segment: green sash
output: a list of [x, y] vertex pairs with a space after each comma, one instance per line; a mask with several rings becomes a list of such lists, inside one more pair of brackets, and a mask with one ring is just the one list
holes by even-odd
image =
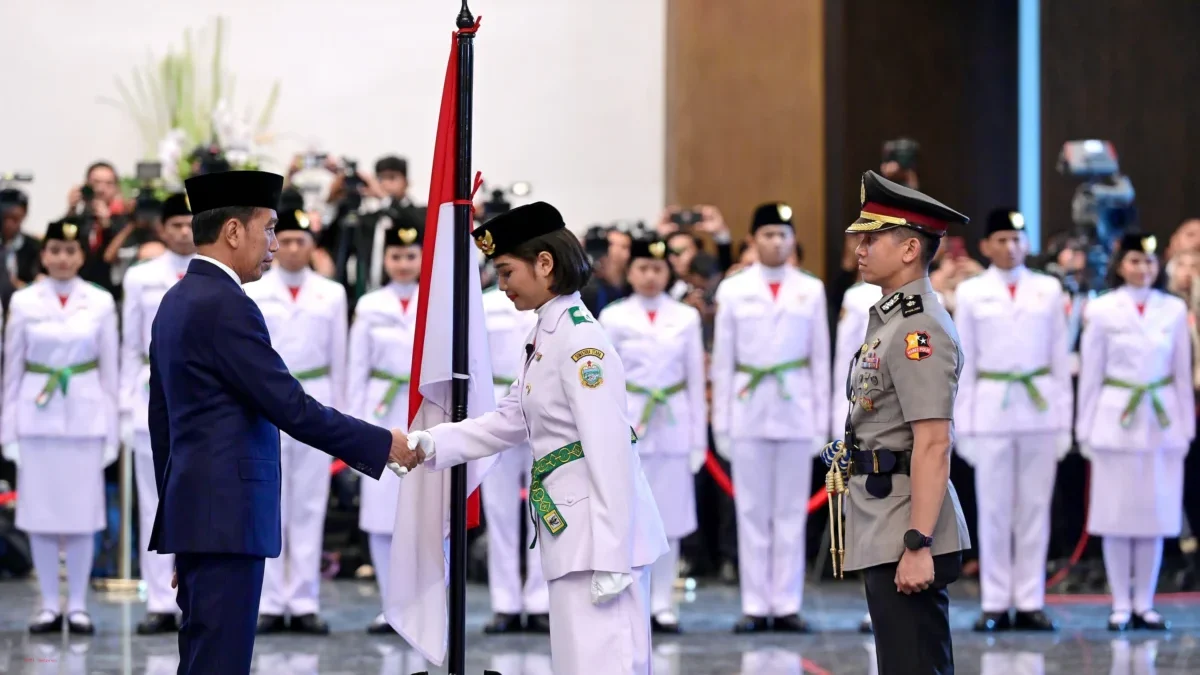
[[390, 410], [393, 404], [401, 386], [406, 385], [410, 382], [410, 377], [394, 375], [386, 371], [378, 369], [372, 369], [370, 372], [370, 378], [391, 382], [383, 397], [375, 409], [374, 414], [377, 419], [385, 417]]
[[1037, 377], [1050, 375], [1051, 369], [1047, 366], [1026, 373], [979, 371], [978, 379], [1005, 382], [1010, 385], [1006, 387], [1004, 397], [1002, 401], [1002, 410], [1007, 408], [1012, 384], [1018, 383], [1024, 386], [1029, 397], [1039, 411], [1044, 412], [1048, 411], [1048, 405], [1032, 380]]
[[74, 375], [88, 372], [97, 369], [99, 364], [98, 360], [93, 360], [88, 362], [69, 366], [62, 368], [55, 368], [32, 362], [25, 362], [25, 372], [37, 374], [44, 374], [49, 376], [45, 386], [35, 400], [37, 407], [42, 408], [46, 406], [54, 395], [56, 390], [60, 390], [65, 397], [68, 391], [69, 380]]
[[[667, 404], [669, 397], [684, 390], [687, 384], [686, 380], [662, 389], [650, 389], [628, 382], [626, 386], [627, 392], [646, 395], [647, 399], [642, 411], [638, 424], [638, 428], [644, 431], [657, 408]], [[667, 411], [669, 423], [674, 425], [674, 419], [668, 406]]]
[[1171, 421], [1163, 404], [1157, 394], [1157, 390], [1174, 382], [1173, 376], [1169, 376], [1145, 385], [1140, 385], [1112, 378], [1105, 377], [1103, 384], [1107, 386], [1131, 390], [1131, 396], [1129, 402], [1123, 411], [1120, 420], [1121, 426], [1126, 429], [1132, 424], [1133, 416], [1144, 397], [1148, 394], [1158, 422], [1163, 429], [1170, 426]]
[[493, 375], [493, 384], [499, 386], [510, 386], [517, 380], [514, 378]]
[[330, 366], [322, 366], [303, 371], [291, 373], [293, 377], [300, 381], [304, 381], [322, 378], [328, 376], [330, 373]]
[[738, 399], [744, 399], [752, 394], [766, 377], [773, 377], [777, 380], [781, 397], [785, 400], [790, 400], [790, 396], [785, 388], [784, 373], [790, 371], [808, 367], [810, 363], [808, 357], [782, 363], [766, 368], [759, 368], [742, 364], [736, 366], [737, 372], [750, 374], [751, 378], [747, 384], [738, 394]]

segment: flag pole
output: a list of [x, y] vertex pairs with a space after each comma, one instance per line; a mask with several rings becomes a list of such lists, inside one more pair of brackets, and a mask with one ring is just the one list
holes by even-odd
[[[471, 207], [472, 177], [473, 32], [467, 30], [476, 24], [468, 5], [464, 0], [456, 23], [458, 28], [457, 121], [455, 172], [455, 199], [452, 372], [452, 422], [458, 422], [467, 419], [469, 358], [468, 347], [469, 310], [468, 297], [471, 269], [470, 233], [473, 220]], [[465, 675], [466, 646], [465, 641], [467, 542], [467, 468], [464, 463], [451, 469], [448, 629], [448, 671], [450, 675]]]

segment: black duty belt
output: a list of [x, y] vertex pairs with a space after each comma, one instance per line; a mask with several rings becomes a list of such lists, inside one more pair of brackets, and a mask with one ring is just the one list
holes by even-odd
[[911, 467], [911, 452], [881, 449], [870, 451], [856, 450], [851, 453], [850, 471], [851, 475], [867, 475], [865, 487], [869, 495], [878, 498], [890, 496], [892, 489], [892, 475], [909, 475]]

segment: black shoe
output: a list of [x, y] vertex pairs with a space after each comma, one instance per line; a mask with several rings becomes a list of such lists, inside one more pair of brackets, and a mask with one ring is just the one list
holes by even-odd
[[811, 633], [811, 629], [808, 623], [798, 614], [792, 614], [781, 617], [774, 618], [772, 625], [772, 630], [776, 632], [782, 632], [806, 634]]
[[263, 635], [280, 633], [285, 631], [287, 627], [283, 616], [279, 615], [261, 614], [258, 618], [256, 628], [256, 635]]
[[651, 623], [652, 633], [661, 634], [680, 634], [681, 630], [678, 622], [672, 621], [660, 621], [657, 616], [651, 616]]
[[90, 617], [86, 612], [76, 611], [68, 614], [67, 619], [67, 626], [70, 634], [81, 635], [94, 635], [95, 629]]
[[34, 634], [61, 633], [63, 628], [63, 618], [61, 614], [55, 613], [48, 610], [42, 610], [29, 625], [29, 633]]
[[1016, 611], [1012, 627], [1012, 629], [1018, 631], [1041, 632], [1053, 632], [1058, 630], [1058, 624], [1052, 619], [1042, 610], [1036, 610], [1027, 612], [1021, 611]]
[[385, 615], [381, 612], [371, 623], [367, 628], [367, 634], [378, 635], [395, 634], [395, 631], [387, 621]]
[[873, 622], [869, 614], [862, 619], [859, 625], [859, 632], [862, 634], [873, 634]]
[[984, 632], [989, 633], [993, 632], [1006, 631], [1012, 628], [1011, 618], [1008, 612], [983, 612], [977, 620], [973, 629], [976, 632]]
[[737, 634], [742, 634], [764, 632], [769, 631], [769, 620], [765, 617], [759, 617], [747, 615], [741, 618], [733, 627], [733, 632]]
[[492, 621], [484, 626], [483, 633], [491, 635], [513, 633], [521, 632], [523, 628], [520, 614], [511, 614], [497, 613], [493, 615]]
[[137, 625], [136, 630], [137, 634], [142, 635], [150, 635], [174, 632], [178, 632], [178, 625], [176, 617], [173, 613], [147, 613], [143, 620]]
[[531, 614], [527, 616], [524, 630], [528, 633], [545, 634], [550, 634], [550, 621], [549, 614], [542, 613], [540, 614]]
[[737, 585], [739, 578], [737, 566], [732, 561], [725, 561], [720, 567], [718, 575], [719, 580], [722, 584], [729, 585]]
[[328, 635], [330, 631], [328, 624], [316, 614], [305, 614], [307, 615], [292, 616], [288, 628], [289, 632], [313, 635]]
[[1112, 632], [1124, 632], [1129, 630], [1131, 626], [1131, 619], [1126, 615], [1119, 615], [1116, 613], [1112, 613], [1108, 621], [1107, 629]]
[[1140, 614], [1133, 612], [1131, 620], [1132, 628], [1139, 630], [1162, 631], [1169, 631], [1172, 625], [1155, 611], [1151, 610]]

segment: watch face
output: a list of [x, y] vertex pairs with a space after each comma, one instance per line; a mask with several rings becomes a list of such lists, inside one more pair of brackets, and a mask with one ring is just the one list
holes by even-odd
[[923, 547], [924, 541], [924, 537], [921, 533], [914, 529], [906, 532], [904, 536], [904, 541], [906, 548], [913, 550], [917, 550]]

